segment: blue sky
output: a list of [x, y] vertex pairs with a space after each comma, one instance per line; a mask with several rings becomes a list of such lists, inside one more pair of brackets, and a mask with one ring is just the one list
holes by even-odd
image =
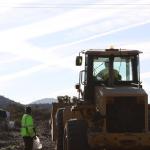
[[150, 1], [148, 0], [104, 0], [62, 0], [58, 1], [46, 0], [0, 0], [0, 79], [0, 94], [19, 102], [26, 104], [38, 99], [49, 97], [57, 97], [57, 95], [77, 95], [74, 85], [78, 82], [78, 73], [80, 69], [74, 66], [75, 57], [81, 49], [107, 48], [112, 45], [117, 48], [122, 48], [137, 49], [143, 51], [141, 55], [141, 80], [146, 91], [150, 94], [149, 85], [150, 87], [150, 71], [149, 67], [150, 63], [149, 59], [150, 57]]

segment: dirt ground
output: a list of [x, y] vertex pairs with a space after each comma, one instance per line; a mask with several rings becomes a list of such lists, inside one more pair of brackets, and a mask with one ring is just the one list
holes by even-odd
[[[0, 130], [0, 150], [21, 150], [25, 149], [22, 147], [24, 147], [22, 137], [20, 135], [20, 131], [19, 129], [15, 131], [7, 131], [7, 132], [2, 130], [1, 132]], [[54, 147], [54, 143], [51, 142], [50, 132], [49, 128], [48, 121], [42, 121], [38, 123], [37, 128], [37, 132], [38, 136], [40, 139], [43, 146], [42, 150], [55, 150]]]

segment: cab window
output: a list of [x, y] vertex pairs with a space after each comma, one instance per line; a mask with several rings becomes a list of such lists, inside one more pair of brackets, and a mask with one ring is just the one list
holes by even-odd
[[114, 57], [114, 59], [113, 68], [118, 71], [121, 76], [121, 80], [124, 81], [132, 81], [133, 79], [133, 77], [132, 68], [133, 70], [132, 65], [132, 59], [134, 58], [130, 57]]

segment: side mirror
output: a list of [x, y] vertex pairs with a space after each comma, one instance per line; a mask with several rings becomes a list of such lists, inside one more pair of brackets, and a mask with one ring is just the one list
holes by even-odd
[[82, 64], [82, 56], [77, 56], [76, 59], [76, 66], [81, 66]]
[[80, 89], [80, 85], [78, 84], [76, 84], [75, 87], [75, 89], [79, 90]]

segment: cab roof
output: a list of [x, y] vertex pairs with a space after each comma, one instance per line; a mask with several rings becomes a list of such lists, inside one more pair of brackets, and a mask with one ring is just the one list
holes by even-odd
[[114, 56], [122, 55], [127, 56], [125, 55], [130, 56], [134, 56], [139, 54], [142, 53], [142, 52], [138, 50], [134, 50], [120, 49], [90, 49], [86, 51], [85, 54], [90, 55], [94, 55], [99, 56], [97, 55], [103, 56], [115, 55]]

